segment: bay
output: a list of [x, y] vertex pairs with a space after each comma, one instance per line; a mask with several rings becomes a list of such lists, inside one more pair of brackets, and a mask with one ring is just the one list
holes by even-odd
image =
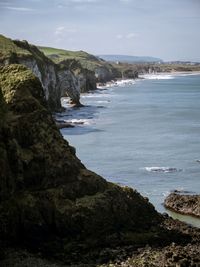
[[165, 197], [171, 192], [175, 190], [191, 194], [200, 194], [200, 158], [200, 75], [177, 75], [153, 75], [137, 81], [133, 84], [125, 84], [122, 86], [109, 88], [106, 90], [99, 90], [95, 92], [82, 95], [81, 102], [86, 106], [78, 109], [71, 109], [64, 115], [64, 119], [77, 123], [75, 128], [61, 129], [62, 134], [77, 151], [77, 155], [82, 161], [85, 166], [101, 175], [108, 180], [119, 184], [129, 186], [136, 189], [144, 196], [148, 197], [150, 201], [156, 208], [159, 212], [164, 212], [163, 202]]

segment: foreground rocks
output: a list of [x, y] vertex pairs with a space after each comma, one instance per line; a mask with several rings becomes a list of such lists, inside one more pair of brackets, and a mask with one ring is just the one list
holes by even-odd
[[[172, 243], [166, 246], [167, 245], [152, 246], [148, 245], [138, 248], [130, 245], [128, 246], [118, 246], [114, 248], [103, 248], [98, 251], [98, 255], [96, 255], [97, 263], [91, 263], [88, 261], [84, 262], [79, 260], [81, 255], [77, 255], [77, 260], [76, 264], [63, 264], [61, 260], [48, 260], [43, 258], [41, 254], [37, 253], [31, 253], [25, 250], [8, 249], [4, 252], [6, 256], [0, 263], [2, 267], [51, 267], [122, 267], [178, 267], [187, 267], [191, 266], [196, 267], [200, 267], [200, 246], [199, 242], [200, 234], [200, 229], [192, 228], [181, 222], [175, 221], [167, 217], [164, 223], [166, 228], [170, 229], [172, 231], [179, 231], [183, 233], [187, 233], [191, 238], [190, 243], [185, 242], [179, 243]], [[109, 263], [99, 263], [107, 261]]]
[[[56, 262], [60, 261], [66, 265], [79, 264], [105, 263], [121, 254], [125, 257], [139, 248], [147, 245], [154, 246], [167, 246], [173, 241], [180, 245], [191, 242], [197, 245], [199, 241], [199, 232], [188, 229], [182, 231], [180, 227], [174, 227], [173, 223], [166, 225], [166, 218], [157, 213], [152, 205], [136, 191], [127, 187], [120, 187], [107, 181], [98, 175], [88, 170], [75, 155], [75, 149], [69, 145], [67, 141], [63, 139], [48, 109], [43, 90], [39, 80], [26, 68], [20, 65], [11, 65], [0, 69], [0, 196], [0, 266], [40, 266], [37, 261], [42, 262], [46, 257]], [[24, 257], [19, 255], [25, 255], [27, 262], [19, 263]], [[32, 263], [28, 262], [30, 258], [33, 259]], [[26, 255], [25, 249], [29, 251]]]
[[180, 194], [172, 193], [166, 198], [164, 203], [165, 207], [178, 213], [195, 216], [200, 218], [200, 195], [186, 195]]

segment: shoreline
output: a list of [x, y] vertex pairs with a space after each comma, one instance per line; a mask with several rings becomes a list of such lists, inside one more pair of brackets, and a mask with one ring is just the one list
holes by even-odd
[[139, 74], [138, 78], [134, 79], [125, 78], [121, 78], [104, 83], [97, 83], [97, 90], [100, 89], [105, 89], [122, 86], [135, 84], [136, 81], [141, 80], [150, 79], [150, 77], [153, 79], [159, 79], [160, 77], [164, 77], [161, 79], [168, 78], [163, 76], [171, 76], [169, 75], [176, 76], [185, 76], [196, 75], [200, 75], [200, 71], [172, 71], [170, 72], [163, 72], [149, 73]]
[[[145, 80], [140, 78], [136, 79], [120, 79], [117, 81], [113, 81], [109, 82], [98, 88], [97, 87], [97, 92], [98, 94], [98, 90], [108, 90], [117, 87], [121, 87], [129, 85], [134, 85], [137, 81], [141, 80]], [[73, 117], [73, 121], [69, 116], [69, 119], [65, 120], [65, 123], [68, 123], [74, 125], [71, 127], [82, 127], [90, 125], [86, 122], [85, 122], [84, 118], [82, 119], [79, 118], [78, 120], [74, 118]], [[194, 72], [190, 73], [182, 72], [177, 72], [173, 73], [169, 72], [171, 73], [158, 73], [155, 75], [167, 75], [171, 74], [172, 75], [176, 74], [177, 76], [181, 74], [182, 75], [200, 75], [200, 72]], [[192, 220], [191, 220], [189, 215], [185, 215], [186, 219], [185, 218], [181, 218], [181, 221], [185, 221], [187, 219], [186, 223], [196, 226], [196, 224], [193, 224]], [[95, 91], [91, 91], [93, 92], [86, 93], [86, 95], [95, 94]], [[167, 212], [168, 214], [168, 210], [166, 207], [164, 211], [164, 213]], [[198, 223], [197, 222], [199, 229], [200, 227], [200, 219]], [[176, 218], [175, 214], [172, 218]], [[73, 114], [73, 109], [71, 109], [72, 111]], [[71, 108], [70, 105], [69, 108]], [[197, 219], [198, 221], [198, 218]]]
[[192, 225], [194, 227], [200, 228], [200, 218], [195, 216], [193, 216], [189, 214], [186, 215], [186, 214], [179, 213], [172, 209], [168, 208], [165, 207], [166, 211], [167, 214], [171, 217], [176, 220], [180, 220], [178, 221], [184, 222], [189, 225]]

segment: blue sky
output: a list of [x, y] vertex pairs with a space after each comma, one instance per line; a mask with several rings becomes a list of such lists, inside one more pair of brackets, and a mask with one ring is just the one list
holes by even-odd
[[153, 56], [161, 58], [165, 60], [187, 60], [200, 61], [200, 0], [25, 0], [0, 0], [0, 32], [9, 37], [15, 39], [25, 39], [34, 44], [62, 48], [70, 50], [84, 50], [93, 54], [118, 54], [142, 56]]

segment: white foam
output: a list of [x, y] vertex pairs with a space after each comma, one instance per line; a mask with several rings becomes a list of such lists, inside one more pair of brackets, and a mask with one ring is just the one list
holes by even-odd
[[99, 103], [109, 103], [111, 101], [109, 100], [100, 100], [95, 102]]
[[164, 173], [172, 173], [181, 171], [181, 169], [179, 169], [172, 167], [156, 167], [152, 166], [154, 167], [145, 167], [144, 169], [149, 172], [157, 172], [161, 173], [159, 172]]
[[67, 120], [68, 123], [80, 125], [89, 125], [93, 123], [93, 120], [89, 119], [70, 119], [72, 120]]
[[119, 80], [114, 83], [116, 86], [124, 86], [131, 85], [135, 84], [135, 80], [131, 79], [122, 79], [124, 80]]
[[144, 74], [139, 76], [141, 77], [141, 78], [153, 80], [162, 80], [169, 79], [173, 79], [175, 78], [174, 75], [170, 74]]
[[104, 89], [116, 87], [122, 87], [135, 84], [135, 80], [133, 79], [122, 79], [120, 80], [108, 82], [105, 85], [101, 86], [96, 87], [99, 89]]
[[84, 94], [86, 95], [81, 95], [81, 98], [94, 98], [107, 97], [107, 94]]
[[164, 191], [166, 192], [162, 192], [162, 196], [167, 197], [170, 193], [170, 191]]

